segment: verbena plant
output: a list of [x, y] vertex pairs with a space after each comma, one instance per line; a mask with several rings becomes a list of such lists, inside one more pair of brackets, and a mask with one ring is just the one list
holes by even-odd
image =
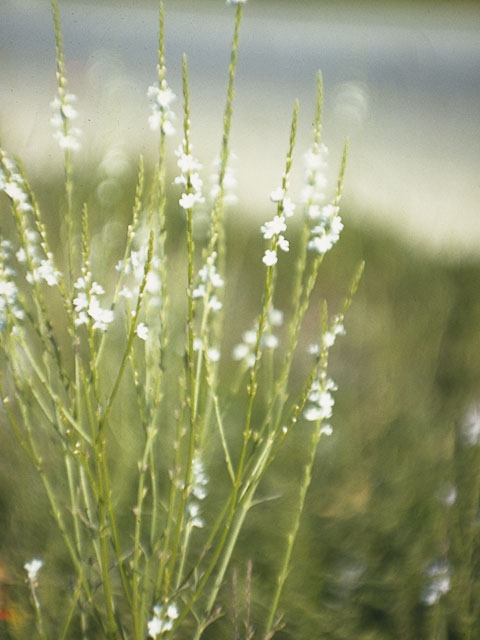
[[[227, 253], [224, 210], [231, 200], [230, 135], [242, 2], [233, 0], [235, 18], [222, 139], [214, 186], [207, 197], [199, 173], [201, 166], [192, 153], [187, 60], [183, 59], [183, 140], [175, 152], [179, 174], [174, 181], [178, 190], [168, 211], [184, 220], [186, 256], [185, 275], [170, 277], [167, 247], [167, 136], [174, 133], [173, 93], [167, 82], [164, 54], [164, 11], [160, 3], [157, 83], [147, 90], [152, 106], [150, 126], [158, 132], [158, 160], [150, 179], [140, 159], [132, 215], [123, 243], [113, 264], [91, 250], [92, 211], [77, 202], [73, 163], [81, 132], [74, 127], [75, 99], [67, 88], [57, 1], [52, 0], [56, 39], [58, 92], [52, 104], [55, 136], [64, 154], [64, 206], [55, 214], [64, 241], [56, 243], [19, 161], [0, 148], [0, 188], [10, 201], [12, 215], [1, 244], [0, 295], [1, 394], [4, 410], [15, 436], [36, 469], [68, 557], [69, 586], [55, 612], [44, 613], [40, 572], [44, 560], [35, 559], [25, 564], [39, 638], [199, 638], [222, 613], [222, 590], [247, 514], [258, 499], [259, 486], [294, 429], [302, 429], [309, 446], [290, 530], [278, 557], [277, 578], [264, 619], [257, 624], [258, 637], [270, 639], [282, 624], [281, 601], [320, 438], [330, 434], [335, 385], [327, 373], [329, 353], [338, 335], [344, 333], [343, 320], [361, 275], [361, 265], [338, 313], [329, 316], [325, 302], [309, 352], [310, 363], [303, 382], [292, 380], [294, 355], [322, 260], [338, 239], [343, 226], [339, 213], [346, 156], [345, 149], [337, 185], [329, 201], [326, 197], [326, 149], [321, 140], [322, 82], [318, 81], [312, 145], [306, 154], [301, 240], [294, 260], [290, 307], [287, 311], [282, 345], [275, 333], [285, 314], [275, 306], [278, 262], [289, 259], [288, 225], [296, 207], [288, 194], [299, 107], [294, 107], [283, 177], [270, 196], [275, 215], [260, 227], [264, 238], [262, 302], [257, 316], [232, 354], [223, 353], [227, 331], [224, 308]], [[208, 215], [208, 234], [199, 240], [195, 230], [197, 211]], [[215, 501], [207, 499], [214, 479]], [[253, 638], [251, 624], [244, 633]]]

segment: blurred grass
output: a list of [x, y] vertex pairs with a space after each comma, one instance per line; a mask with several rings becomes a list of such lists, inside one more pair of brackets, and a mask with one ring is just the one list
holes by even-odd
[[[325, 259], [312, 308], [307, 316], [304, 347], [314, 339], [322, 299], [327, 298], [331, 314], [339, 308], [359, 260], [366, 260], [364, 277], [345, 322], [347, 336], [338, 341], [331, 359], [331, 374], [339, 386], [331, 438], [322, 441], [283, 605], [287, 627], [277, 635], [279, 639], [376, 640], [432, 638], [433, 612], [419, 602], [427, 566], [447, 551], [450, 541], [452, 512], [437, 497], [450, 484], [469, 477], [471, 466], [480, 462], [475, 452], [456, 469], [454, 459], [456, 428], [473, 402], [480, 400], [480, 261], [456, 264], [425, 256], [381, 230], [356, 224], [354, 211], [344, 213], [346, 228], [338, 245]], [[58, 551], [58, 538], [45, 517], [47, 508], [32, 469], [15, 445], [1, 414], [3, 434], [0, 473], [0, 558], [10, 567], [12, 600], [26, 613], [22, 568], [25, 561], [40, 555], [48, 560], [42, 574], [43, 589], [62, 590], [57, 577], [65, 572], [65, 558]], [[267, 608], [278, 561], [309, 443], [308, 424], [299, 424], [286, 451], [261, 489], [264, 501], [253, 509], [236, 558], [242, 585], [248, 560], [253, 561], [252, 617], [261, 622]], [[252, 219], [236, 210], [230, 214], [226, 237], [229, 245], [226, 328], [222, 380], [227, 392], [234, 364], [230, 358], [231, 348], [252, 323], [259, 308], [259, 283], [265, 270], [261, 262], [263, 239]], [[127, 197], [113, 207], [101, 210], [95, 198], [94, 177], [80, 176], [78, 198], [89, 201], [94, 223], [94, 260], [99, 265], [115, 264], [116, 245], [126, 227], [131, 203]], [[185, 286], [182, 218], [176, 210], [169, 214], [170, 286], [181, 293]], [[276, 305], [288, 314], [295, 248], [299, 233], [292, 225], [292, 253], [281, 260]], [[208, 630], [205, 639], [232, 638], [232, 584], [226, 584], [223, 593], [226, 615]], [[61, 196], [61, 184], [47, 180], [35, 188], [44, 211], [56, 212]], [[236, 429], [235, 415], [244, 416], [240, 400], [231, 408], [229, 429]], [[454, 619], [454, 597], [446, 602], [442, 616]], [[121, 455], [122, 441], [119, 435], [118, 478], [126, 477]], [[13, 626], [0, 621], [0, 639], [9, 637]], [[53, 216], [49, 225], [58, 245], [62, 242]], [[305, 366], [302, 355], [294, 362], [300, 378]], [[122, 413], [134, 421], [134, 414], [123, 402]], [[216, 480], [223, 482], [219, 471], [211, 482], [214, 501]], [[128, 508], [131, 488], [125, 483], [125, 504]], [[213, 441], [210, 473], [215, 474], [213, 450], [217, 445]], [[128, 184], [122, 185], [124, 193], [133, 193]], [[180, 339], [184, 332], [179, 320]]]

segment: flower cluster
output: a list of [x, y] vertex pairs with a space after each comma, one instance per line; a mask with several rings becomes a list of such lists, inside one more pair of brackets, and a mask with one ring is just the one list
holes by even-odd
[[444, 560], [435, 562], [427, 569], [427, 576], [429, 577], [430, 581], [422, 593], [422, 602], [427, 605], [430, 606], [437, 604], [441, 597], [449, 591], [451, 586], [450, 573], [450, 568], [448, 562]]
[[205, 471], [204, 465], [197, 453], [193, 460], [193, 477], [191, 487], [191, 492], [186, 506], [189, 524], [193, 527], [202, 528], [205, 524], [203, 519], [200, 514], [201, 510], [200, 505], [200, 501], [204, 500], [208, 493], [207, 489], [208, 481], [208, 477]]
[[[255, 363], [255, 351], [257, 339], [258, 326], [254, 328], [246, 331], [242, 335], [243, 341], [234, 347], [232, 354], [233, 359], [239, 361], [244, 361], [248, 367], [253, 367]], [[279, 338], [272, 332], [272, 327], [280, 327], [283, 323], [283, 311], [272, 308], [268, 315], [268, 319], [262, 336], [261, 345], [263, 348], [276, 349], [279, 345]]]
[[204, 266], [198, 271], [198, 277], [200, 281], [197, 287], [193, 290], [192, 295], [194, 299], [202, 299], [211, 311], [216, 312], [222, 308], [222, 303], [214, 293], [212, 296], [212, 291], [224, 287], [224, 281], [217, 271], [215, 263], [217, 256], [216, 252], [214, 252], [209, 255]]
[[[333, 413], [334, 399], [332, 394], [337, 388], [336, 384], [331, 378], [327, 377], [325, 369], [322, 369], [319, 375], [312, 384], [308, 397], [307, 405], [303, 413], [305, 420], [314, 422], [326, 420], [330, 419]], [[343, 314], [335, 316], [329, 328], [323, 332], [320, 344], [313, 344], [309, 346], [308, 350], [310, 354], [318, 357], [327, 354], [329, 350], [335, 343], [337, 336], [346, 334], [343, 323]], [[331, 435], [332, 429], [329, 424], [324, 424], [321, 431], [326, 435]]]
[[[27, 217], [24, 217], [24, 238], [25, 248], [21, 247], [15, 254], [20, 265], [28, 262], [28, 266], [31, 270], [27, 271], [26, 278], [29, 283], [45, 281], [48, 286], [54, 286], [58, 284], [61, 273], [55, 268], [52, 253], [48, 252], [38, 232], [32, 228], [28, 228]], [[4, 153], [0, 151], [0, 188], [10, 199], [17, 210], [25, 214], [30, 213], [33, 209], [24, 179], [16, 166]]]
[[319, 355], [323, 349], [329, 350], [335, 343], [337, 336], [341, 335], [345, 335], [345, 329], [343, 323], [343, 315], [339, 315], [334, 317], [333, 321], [329, 329], [323, 332], [320, 344], [311, 344], [308, 349], [310, 354], [315, 355]]
[[43, 565], [43, 561], [39, 559], [34, 559], [30, 562], [25, 563], [24, 567], [27, 572], [28, 579], [33, 585], [37, 581], [38, 573]]
[[[334, 400], [332, 392], [337, 390], [337, 386], [332, 379], [327, 377], [324, 371], [313, 383], [308, 396], [308, 402], [303, 415], [306, 420], [314, 422], [326, 420], [331, 418], [333, 412]], [[322, 432], [326, 435], [330, 435], [332, 430], [330, 425], [323, 425]]]
[[344, 226], [340, 216], [338, 215], [339, 209], [338, 205], [329, 204], [321, 209], [320, 223], [311, 229], [311, 238], [308, 244], [308, 248], [320, 254], [324, 254], [330, 250], [338, 240], [341, 232]]
[[78, 278], [74, 285], [78, 295], [73, 300], [74, 309], [77, 314], [74, 325], [79, 326], [93, 322], [92, 328], [102, 331], [106, 331], [109, 324], [113, 322], [114, 318], [114, 314], [113, 310], [101, 307], [98, 296], [105, 294], [103, 287], [96, 282], [91, 282], [91, 274], [88, 273], [83, 277]]
[[170, 106], [176, 98], [175, 94], [168, 85], [166, 79], [162, 78], [160, 82], [160, 86], [152, 85], [148, 88], [147, 95], [151, 104], [151, 114], [148, 119], [150, 128], [155, 131], [159, 130], [165, 135], [169, 136], [175, 133], [173, 122], [175, 119], [175, 115]]
[[174, 184], [180, 184], [183, 188], [183, 192], [179, 202], [180, 206], [186, 210], [192, 209], [195, 204], [206, 202], [202, 194], [203, 182], [199, 174], [202, 167], [200, 163], [191, 153], [186, 151], [186, 141], [184, 140], [175, 153], [178, 159], [176, 165], [180, 168], [181, 174], [174, 179]]
[[155, 639], [172, 630], [174, 621], [178, 618], [179, 614], [177, 606], [173, 603], [169, 604], [157, 605], [153, 608], [154, 616], [147, 624], [149, 637]]
[[305, 205], [306, 216], [311, 220], [316, 220], [320, 218], [322, 214], [322, 209], [326, 202], [325, 190], [327, 185], [327, 178], [326, 173], [328, 165], [327, 159], [328, 155], [328, 149], [325, 145], [315, 141], [310, 149], [304, 155], [305, 174], [304, 183], [301, 194], [302, 201]]
[[[121, 260], [116, 264], [116, 270], [123, 275], [123, 284], [122, 289], [118, 292], [120, 296], [127, 300], [135, 300], [137, 296], [142, 281], [144, 277], [145, 265], [148, 254], [148, 246], [143, 242], [138, 250], [132, 250], [125, 261]], [[156, 308], [160, 307], [162, 303], [161, 292], [161, 278], [160, 274], [161, 260], [159, 256], [153, 255], [145, 286], [145, 292], [149, 294], [148, 301], [148, 305]]]
[[24, 312], [17, 304], [18, 289], [13, 279], [15, 271], [9, 264], [11, 256], [12, 245], [9, 241], [4, 239], [0, 243], [0, 331], [4, 330], [7, 320], [8, 313], [11, 313], [15, 319], [22, 320], [24, 317]]
[[0, 149], [0, 191], [2, 191], [9, 197], [16, 209], [22, 212], [30, 212], [32, 208], [25, 183], [23, 178], [14, 162], [9, 159], [3, 150]]
[[305, 205], [305, 210], [307, 218], [316, 224], [311, 230], [311, 237], [308, 244], [309, 249], [319, 254], [324, 254], [330, 250], [338, 240], [343, 227], [343, 223], [339, 214], [338, 204], [326, 204], [325, 190], [327, 183], [326, 175], [328, 150], [325, 145], [315, 141], [313, 145], [304, 156], [305, 170], [305, 182], [302, 192], [302, 199]]
[[75, 95], [67, 92], [60, 86], [57, 95], [51, 103], [53, 114], [50, 121], [55, 129], [53, 136], [63, 150], [78, 150], [80, 147], [79, 139], [81, 135], [81, 129], [71, 126], [71, 122], [77, 118], [78, 114], [73, 105], [77, 99]]
[[261, 226], [261, 231], [265, 240], [272, 239], [272, 244], [271, 248], [266, 250], [262, 260], [266, 266], [272, 266], [276, 264], [278, 260], [277, 253], [277, 247], [286, 252], [289, 252], [289, 243], [282, 233], [287, 230], [286, 219], [292, 216], [296, 207], [287, 195], [283, 187], [279, 187], [271, 192], [270, 197], [271, 201], [277, 204], [277, 213], [273, 219]]
[[[238, 198], [236, 194], [237, 181], [235, 169], [229, 165], [226, 165], [222, 183], [223, 193], [223, 203], [226, 205], [234, 205], [238, 202]], [[210, 192], [210, 197], [214, 202], [220, 193], [219, 174], [221, 161], [220, 158], [216, 158], [213, 164], [215, 171], [210, 177], [210, 181], [212, 185]], [[236, 159], [236, 155], [232, 152], [228, 158]]]

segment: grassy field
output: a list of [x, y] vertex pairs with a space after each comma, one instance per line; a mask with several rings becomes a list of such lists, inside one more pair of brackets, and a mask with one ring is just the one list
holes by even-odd
[[[478, 401], [480, 373], [480, 300], [478, 294], [480, 263], [446, 264], [423, 256], [373, 228], [357, 227], [354, 211], [345, 213], [346, 229], [338, 247], [327, 256], [307, 324], [306, 344], [315, 337], [315, 313], [324, 297], [335, 310], [345, 292], [345, 285], [361, 258], [367, 262], [364, 277], [346, 321], [347, 336], [334, 348], [331, 373], [339, 385], [331, 439], [322, 441], [283, 604], [286, 628], [278, 633], [278, 639], [324, 638], [329, 640], [368, 639], [468, 638], [461, 630], [469, 614], [459, 604], [466, 589], [479, 590], [475, 578], [465, 573], [464, 556], [455, 557], [458, 541], [477, 522], [472, 505], [478, 496], [479, 447], [458, 447], [460, 430], [471, 407]], [[66, 563], [57, 535], [44, 516], [48, 509], [31, 467], [16, 447], [5, 424], [0, 468], [2, 533], [0, 553], [12, 579], [8, 597], [19, 610], [17, 622], [2, 621], [0, 638], [21, 637], [30, 623], [21, 575], [22, 560], [40, 552], [48, 564], [42, 589], [54, 618], [59, 585], [54, 575]], [[253, 627], [261, 621], [275, 574], [276, 553], [283, 543], [298, 488], [299, 473], [308, 451], [307, 433], [297, 430], [288, 454], [278, 459], [273, 473], [260, 491], [264, 501], [252, 510], [235, 559], [239, 585], [244, 585], [249, 561], [253, 567], [251, 614]], [[260, 260], [262, 241], [257, 229], [246, 226], [241, 211], [232, 213], [228, 227], [228, 332], [225, 338], [224, 384], [228, 387], [232, 364], [229, 354], [259, 307], [254, 292], [263, 270]], [[458, 573], [449, 593], [433, 608], [422, 603], [430, 564], [447, 557]], [[204, 636], [210, 638], [235, 638], [231, 623], [234, 608], [241, 617], [246, 604], [232, 602], [232, 573], [221, 594], [225, 613]], [[180, 219], [172, 211], [169, 224], [172, 282], [184, 287], [184, 251]], [[44, 209], [54, 208], [60, 186], [46, 182], [37, 190]], [[288, 310], [292, 273], [279, 273], [278, 307]], [[101, 245], [111, 212], [107, 210], [97, 216], [93, 235]], [[454, 505], [445, 505], [454, 485], [458, 496]], [[118, 478], [122, 476], [120, 443], [116, 461]], [[299, 377], [305, 368], [301, 358], [295, 364]], [[86, 193], [93, 191], [88, 180], [81, 180]], [[116, 223], [128, 214], [116, 209]], [[216, 454], [212, 453], [211, 474], [214, 478]], [[126, 497], [132, 489], [125, 485]]]

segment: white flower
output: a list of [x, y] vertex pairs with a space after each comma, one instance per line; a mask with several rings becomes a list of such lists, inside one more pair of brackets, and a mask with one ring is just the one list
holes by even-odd
[[331, 219], [330, 224], [330, 234], [331, 236], [336, 238], [335, 242], [336, 241], [344, 227], [343, 223], [340, 217], [341, 216], [336, 215]]
[[220, 359], [220, 352], [217, 348], [212, 347], [208, 349], [207, 354], [208, 357], [210, 361], [214, 362], [218, 362]]
[[325, 425], [323, 425], [320, 431], [320, 433], [328, 437], [328, 436], [332, 435], [333, 431], [331, 425], [327, 424]]
[[324, 234], [320, 236], [314, 236], [308, 243], [308, 249], [312, 250], [320, 254], [324, 254], [328, 252], [333, 246], [333, 242], [331, 236]]
[[272, 308], [269, 312], [269, 320], [272, 326], [282, 326], [283, 322], [283, 319], [284, 315], [282, 311], [278, 309]]
[[149, 330], [147, 326], [142, 322], [140, 322], [137, 326], [136, 331], [136, 335], [142, 340], [146, 341], [148, 336], [148, 332]]
[[37, 577], [39, 571], [43, 565], [43, 561], [39, 559], [34, 559], [30, 562], [28, 562], [23, 566], [27, 572], [29, 581], [33, 583], [36, 581]]
[[287, 229], [285, 222], [285, 218], [282, 214], [281, 216], [276, 215], [272, 220], [267, 222], [261, 226], [261, 231], [265, 239], [271, 239], [275, 235], [279, 234]]
[[277, 256], [276, 251], [267, 249], [262, 259], [263, 263], [267, 266], [272, 266], [276, 264], [278, 260]]
[[279, 341], [278, 337], [272, 334], [268, 334], [264, 335], [264, 343], [267, 348], [274, 349], [278, 347], [279, 345]]
[[278, 202], [282, 201], [285, 196], [285, 191], [282, 187], [278, 187], [271, 192], [270, 197], [271, 201], [275, 203]]
[[173, 628], [173, 622], [177, 619], [179, 615], [177, 607], [173, 602], [166, 607], [162, 605], [156, 605], [153, 610], [154, 612], [154, 617], [147, 623], [148, 633], [151, 638], [155, 639]]
[[232, 356], [234, 360], [243, 360], [248, 355], [250, 351], [248, 345], [244, 343], [238, 343], [234, 348], [232, 354]]
[[178, 158], [177, 165], [180, 169], [183, 174], [191, 173], [199, 171], [201, 168], [201, 164], [197, 160], [192, 154], [187, 154], [183, 151], [183, 147], [180, 147], [175, 153]]
[[440, 600], [441, 596], [447, 593], [450, 589], [451, 584], [450, 577], [450, 569], [448, 564], [445, 560], [439, 562], [435, 562], [428, 568], [427, 573], [430, 579], [430, 582], [424, 590], [422, 596], [422, 600], [426, 605], [431, 606], [435, 605]]
[[3, 189], [7, 196], [11, 198], [14, 202], [18, 203], [22, 203], [27, 199], [27, 195], [25, 191], [15, 182], [8, 182]]
[[195, 456], [193, 463], [193, 478], [191, 491], [193, 496], [199, 500], [203, 500], [207, 495], [208, 476], [206, 475], [203, 463], [199, 457]]
[[180, 206], [186, 210], [193, 208], [194, 205], [197, 200], [197, 197], [195, 193], [188, 193], [190, 194], [183, 193], [179, 201]]
[[285, 252], [289, 252], [289, 241], [282, 235], [281, 234], [278, 238], [278, 245], [281, 250]]
[[58, 278], [61, 274], [55, 270], [50, 257], [49, 258], [41, 260], [40, 265], [35, 269], [34, 274], [34, 278], [36, 281], [40, 280], [44, 280], [49, 286], [53, 286], [58, 284]]
[[81, 145], [77, 138], [82, 132], [78, 128], [72, 129], [70, 133], [66, 135], [61, 131], [56, 131], [53, 135], [54, 138], [58, 143], [61, 149], [66, 150], [70, 150], [75, 151], [80, 149]]
[[78, 295], [73, 301], [75, 311], [79, 312], [84, 310], [88, 308], [88, 303], [89, 305], [87, 293], [83, 291], [80, 291]]
[[105, 309], [101, 308], [96, 298], [92, 296], [89, 307], [88, 313], [93, 320], [94, 320], [93, 329], [98, 329], [102, 331], [106, 331], [108, 324], [112, 323], [114, 319], [114, 312], [109, 309]]
[[213, 295], [208, 302], [208, 306], [211, 310], [215, 312], [221, 310], [223, 305], [221, 301], [216, 297], [218, 296]]
[[309, 403], [303, 414], [306, 420], [314, 422], [321, 420], [328, 419], [332, 416], [334, 403], [334, 399], [330, 391], [334, 391], [337, 388], [333, 380], [324, 376], [320, 379], [315, 380], [311, 388], [308, 398]]
[[461, 429], [463, 438], [466, 444], [473, 447], [479, 443], [480, 435], [480, 406], [472, 406], [463, 421]]
[[147, 91], [147, 95], [152, 104], [151, 105], [152, 112], [148, 119], [151, 130], [157, 130], [161, 129], [165, 135], [172, 135], [175, 131], [172, 122], [176, 117], [170, 107], [171, 103], [176, 99], [174, 92], [169, 88], [164, 78], [160, 88], [154, 85], [150, 86]]
[[23, 264], [26, 262], [27, 256], [24, 248], [22, 247], [16, 252], [16, 256], [19, 263]]
[[167, 628], [166, 623], [159, 618], [153, 617], [147, 624], [149, 636], [154, 639], [158, 637], [162, 633], [170, 629], [171, 625]]
[[187, 503], [187, 509], [190, 521], [190, 523], [193, 527], [202, 528], [206, 525], [203, 519], [200, 515], [200, 506], [196, 503]]
[[293, 203], [289, 197], [284, 197], [282, 205], [283, 205], [283, 212], [284, 214], [287, 218], [293, 216], [295, 208], [295, 204]]

